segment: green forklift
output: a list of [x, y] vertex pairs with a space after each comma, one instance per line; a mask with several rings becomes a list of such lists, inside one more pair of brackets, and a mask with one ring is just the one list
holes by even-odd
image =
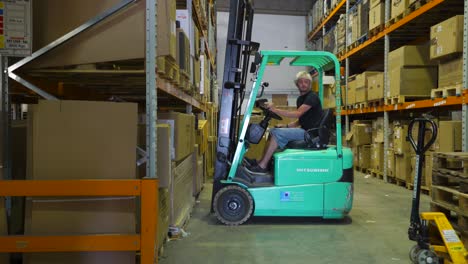
[[[227, 102], [233, 99], [229, 97], [230, 90], [241, 90], [243, 86], [235, 82], [225, 82], [220, 106], [220, 120], [214, 183], [213, 187], [212, 208], [218, 220], [227, 225], [241, 225], [254, 216], [293, 217], [320, 217], [324, 219], [343, 219], [350, 213], [353, 202], [353, 155], [350, 148], [342, 147], [340, 77], [340, 66], [335, 54], [322, 51], [254, 51], [255, 59], [252, 63], [250, 71], [253, 75], [253, 83], [245, 112], [237, 131], [234, 131], [236, 141], [232, 142], [225, 136], [232, 132], [230, 124], [235, 124], [236, 106], [225, 109], [230, 106]], [[274, 154], [270, 173], [260, 174], [253, 173], [248, 170], [244, 156], [250, 145], [257, 144], [266, 132], [270, 119], [281, 119], [281, 117], [262, 106], [266, 99], [259, 99], [267, 85], [262, 80], [267, 67], [273, 67], [289, 62], [289, 66], [311, 67], [317, 71], [319, 78], [319, 96], [323, 104], [323, 74], [333, 71], [335, 79], [336, 108], [334, 113], [330, 110], [324, 110], [318, 127], [305, 132], [303, 141], [289, 142], [285, 149]], [[263, 111], [264, 117], [259, 124], [249, 122], [255, 105]], [[336, 145], [329, 144], [333, 119], [336, 127]]]

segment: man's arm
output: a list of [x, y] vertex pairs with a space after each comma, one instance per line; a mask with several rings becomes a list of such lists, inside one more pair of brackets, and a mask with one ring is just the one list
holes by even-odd
[[269, 110], [281, 116], [287, 117], [290, 118], [299, 118], [313, 106], [303, 104], [297, 109], [293, 111], [284, 110], [275, 108], [272, 103], [269, 106]]

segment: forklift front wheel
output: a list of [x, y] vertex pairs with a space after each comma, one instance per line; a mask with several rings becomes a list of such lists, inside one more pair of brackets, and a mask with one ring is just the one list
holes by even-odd
[[432, 263], [435, 264], [439, 264], [439, 259], [437, 255], [432, 251], [427, 249], [423, 249], [419, 251], [417, 255], [417, 264], [428, 264]]
[[233, 226], [242, 224], [249, 220], [252, 215], [254, 206], [253, 199], [249, 192], [239, 186], [235, 185], [229, 185], [219, 190], [214, 199], [214, 208], [215, 214], [218, 220], [224, 224], [227, 225]]
[[409, 255], [410, 259], [412, 263], [417, 263], [416, 261], [418, 253], [419, 253], [420, 249], [421, 248], [417, 245], [414, 245], [411, 249]]

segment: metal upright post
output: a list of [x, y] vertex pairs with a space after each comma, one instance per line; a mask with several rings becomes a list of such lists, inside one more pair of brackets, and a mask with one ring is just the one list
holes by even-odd
[[0, 55], [0, 65], [1, 91], [0, 95], [1, 101], [1, 120], [2, 132], [1, 130], [3, 144], [1, 149], [3, 156], [2, 164], [3, 166], [3, 174], [5, 179], [11, 179], [11, 164], [10, 125], [10, 102], [9, 93], [8, 64], [8, 57]]
[[[344, 94], [345, 102], [344, 101], [345, 108], [348, 104], [348, 88], [349, 68], [349, 59], [348, 56], [345, 60], [345, 85]], [[345, 24], [345, 49], [346, 49], [348, 42], [348, 35], [349, 15], [349, 9], [350, 5], [349, 0], [347, 0], [346, 3]], [[348, 134], [350, 130], [349, 117], [349, 115], [345, 115], [345, 128], [346, 134]]]
[[[388, 162], [388, 157], [387, 155], [389, 147], [389, 143], [388, 139], [390, 131], [389, 130], [389, 117], [388, 112], [384, 111], [384, 157], [383, 176], [384, 182], [388, 182], [387, 174]], [[390, 45], [390, 40], [389, 35], [385, 35], [384, 44], [384, 98], [387, 97], [390, 89], [389, 82], [389, 69], [388, 60]], [[391, 0], [385, 0], [385, 23], [390, 20], [390, 10], [391, 6], [390, 4]]]
[[157, 149], [156, 131], [157, 111], [157, 98], [156, 65], [157, 34], [157, 0], [146, 0], [146, 149], [147, 157], [146, 176], [149, 178], [157, 178], [157, 169], [156, 165]]
[[[468, 0], [464, 0], [464, 25], [463, 48], [463, 89], [468, 89]], [[468, 122], [468, 106], [465, 101], [462, 107], [463, 120], [462, 125], [462, 130], [463, 144], [462, 148], [464, 152], [468, 152], [468, 133], [467, 135], [468, 129], [467, 130]]]

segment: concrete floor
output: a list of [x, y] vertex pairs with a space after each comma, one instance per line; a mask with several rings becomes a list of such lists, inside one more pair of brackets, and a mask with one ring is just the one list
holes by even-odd
[[[356, 172], [355, 179], [355, 188], [354, 205], [349, 218], [342, 221], [326, 221], [314, 218], [253, 218], [248, 224], [236, 227], [229, 227], [219, 224], [214, 215], [209, 214], [209, 210], [211, 195], [211, 185], [206, 185], [193, 212], [192, 217], [185, 231], [191, 234], [187, 238], [167, 243], [160, 259], [160, 264], [185, 263], [343, 263], [410, 263], [408, 253], [413, 243], [408, 240], [407, 235], [410, 214], [411, 200], [411, 191], [392, 184], [387, 184], [380, 180]], [[426, 195], [422, 195], [421, 204], [421, 210], [428, 211], [430, 198]]]

